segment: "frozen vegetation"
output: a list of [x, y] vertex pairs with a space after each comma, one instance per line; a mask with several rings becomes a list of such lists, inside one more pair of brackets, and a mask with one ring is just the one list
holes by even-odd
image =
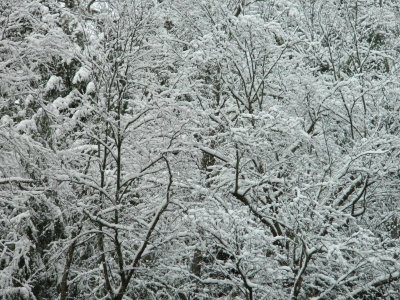
[[259, 300], [400, 299], [400, 2], [395, 0], [5, 0], [0, 0], [0, 300], [74, 299], [145, 300], [200, 300], [204, 299]]

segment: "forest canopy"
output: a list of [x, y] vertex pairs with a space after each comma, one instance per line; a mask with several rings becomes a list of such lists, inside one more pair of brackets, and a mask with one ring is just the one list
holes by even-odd
[[395, 0], [0, 0], [0, 298], [5, 300], [76, 299], [145, 300], [268, 299], [400, 299], [400, 3]]

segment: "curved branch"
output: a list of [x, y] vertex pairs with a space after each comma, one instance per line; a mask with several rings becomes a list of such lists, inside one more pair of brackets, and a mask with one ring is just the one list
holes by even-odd
[[377, 288], [384, 285], [389, 284], [394, 281], [396, 281], [400, 279], [400, 271], [396, 271], [396, 272], [389, 273], [388, 275], [384, 275], [380, 276], [376, 279], [370, 282], [364, 286], [359, 288], [355, 290], [351, 293], [349, 294], [349, 298], [352, 298], [358, 296], [358, 297], [362, 295], [375, 288]]
[[127, 289], [130, 281], [133, 276], [138, 265], [150, 241], [150, 239], [162, 215], [165, 211], [170, 201], [170, 194], [173, 181], [172, 173], [169, 162], [164, 156], [162, 158], [166, 164], [169, 176], [169, 182], [167, 188], [165, 201], [161, 205], [149, 227], [145, 237], [135, 256], [131, 265], [131, 269], [128, 273], [125, 281], [121, 285], [116, 295], [112, 300], [122, 300]]

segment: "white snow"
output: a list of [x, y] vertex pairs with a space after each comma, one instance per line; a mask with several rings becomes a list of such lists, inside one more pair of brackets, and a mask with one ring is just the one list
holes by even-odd
[[1, 123], [4, 124], [8, 124], [12, 121], [11, 119], [8, 115], [4, 115], [1, 119]]
[[90, 73], [91, 75], [90, 69], [86, 66], [82, 66], [77, 72], [74, 77], [72, 83], [75, 84], [82, 82], [86, 82], [90, 80]]
[[48, 81], [46, 85], [45, 90], [47, 92], [53, 91], [57, 91], [61, 89], [62, 87], [62, 78], [58, 77], [59, 76], [52, 75]]
[[95, 93], [96, 89], [95, 85], [92, 81], [90, 82], [89, 82], [86, 88], [86, 94], [90, 94]]
[[30, 93], [26, 98], [24, 102], [25, 107], [29, 106], [30, 104], [31, 103], [32, 103], [34, 99], [32, 95]]
[[60, 110], [68, 108], [70, 104], [71, 104], [73, 100], [73, 96], [70, 94], [65, 97], [64, 98], [60, 97], [56, 99], [53, 103], [53, 105], [56, 109], [60, 111]]
[[36, 131], [37, 129], [36, 125], [34, 121], [35, 120], [30, 119], [28, 120], [23, 120], [15, 126], [17, 131], [27, 132]]
[[21, 213], [14, 217], [10, 219], [10, 222], [15, 223], [20, 223], [22, 219], [29, 218], [30, 216], [30, 215], [29, 211], [24, 211], [26, 212]]

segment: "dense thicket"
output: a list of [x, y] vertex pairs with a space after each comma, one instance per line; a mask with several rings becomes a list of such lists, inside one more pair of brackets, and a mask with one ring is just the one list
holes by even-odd
[[193, 299], [397, 299], [400, 294], [400, 137], [400, 71], [400, 7], [396, 0], [286, 0], [204, 0], [134, 0], [2, 0], [0, 8], [0, 299]]

